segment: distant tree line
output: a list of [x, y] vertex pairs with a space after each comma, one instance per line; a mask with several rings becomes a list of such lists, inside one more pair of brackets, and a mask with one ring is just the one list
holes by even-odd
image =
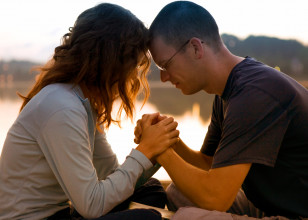
[[9, 76], [11, 78], [13, 75], [13, 81], [15, 82], [28, 81], [33, 81], [38, 72], [33, 70], [32, 69], [42, 64], [29, 61], [21, 60], [23, 61], [18, 60], [14, 60], [6, 61], [0, 60], [0, 77], [4, 78]]
[[[299, 42], [294, 40], [284, 40], [276, 38], [261, 36], [250, 36], [243, 40], [240, 39], [232, 35], [223, 34], [222, 39], [229, 50], [233, 53], [240, 56], [248, 56], [253, 57], [265, 63], [270, 66], [274, 67], [278, 66], [281, 71], [296, 78], [301, 77], [308, 78], [308, 48]], [[29, 61], [22, 61], [14, 60], [8, 61], [0, 60], [0, 76], [12, 75], [15, 82], [16, 81], [26, 81], [33, 80], [37, 72], [30, 71], [32, 68], [42, 64]], [[151, 70], [149, 76], [149, 80], [160, 80], [159, 72], [152, 61]]]
[[295, 77], [308, 76], [308, 47], [306, 47], [299, 42], [295, 40], [284, 40], [276, 38], [261, 36], [250, 36], [242, 41], [236, 37], [231, 35], [223, 34], [222, 37], [223, 40], [228, 49], [233, 53], [240, 56], [248, 56], [253, 57], [265, 63], [270, 66], [274, 67], [278, 66], [282, 72]]

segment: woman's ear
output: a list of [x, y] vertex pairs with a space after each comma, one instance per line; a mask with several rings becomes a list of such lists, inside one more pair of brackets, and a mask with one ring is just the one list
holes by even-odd
[[203, 44], [204, 42], [198, 38], [194, 37], [192, 39], [191, 37], [190, 43], [192, 46], [194, 50], [194, 57], [197, 59], [199, 59], [203, 57], [204, 53], [204, 49]]

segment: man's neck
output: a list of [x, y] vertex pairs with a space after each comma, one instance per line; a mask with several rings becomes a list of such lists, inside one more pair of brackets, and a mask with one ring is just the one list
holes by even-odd
[[228, 79], [231, 72], [236, 65], [244, 60], [245, 58], [237, 56], [233, 54], [226, 48], [224, 48], [217, 56], [215, 60], [216, 60], [216, 64], [214, 64], [215, 72], [216, 77], [215, 78], [215, 88], [214, 94], [221, 96], [222, 95], [226, 85]]

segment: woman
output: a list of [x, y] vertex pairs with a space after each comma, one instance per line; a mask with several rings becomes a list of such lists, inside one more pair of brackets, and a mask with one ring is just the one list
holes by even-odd
[[[146, 181], [157, 169], [150, 160], [155, 161], [155, 157], [177, 141], [178, 137], [177, 124], [172, 118], [165, 118], [155, 125], [151, 125], [152, 118], [148, 118], [147, 122], [149, 126], [144, 132], [139, 145], [127, 157], [124, 163], [120, 166], [106, 139], [104, 131], [113, 122], [119, 122], [110, 115], [116, 98], [121, 100], [120, 113], [123, 108], [129, 118], [133, 117], [135, 99], [140, 87], [140, 82], [144, 85], [147, 98], [148, 92], [145, 75], [148, 70], [150, 62], [147, 46], [147, 31], [142, 22], [127, 10], [116, 5], [104, 3], [82, 12], [70, 32], [64, 35], [62, 44], [56, 48], [53, 59], [43, 67], [35, 85], [24, 99], [19, 116], [9, 131], [4, 145], [0, 162], [0, 219], [59, 219], [63, 214], [68, 216], [69, 201], [78, 213], [84, 218], [94, 218], [107, 219], [110, 214], [114, 220], [118, 213], [107, 214], [133, 194], [135, 189]], [[122, 220], [124, 216], [136, 217], [141, 216], [150, 219], [154, 212], [146, 210], [127, 210], [118, 215]]]

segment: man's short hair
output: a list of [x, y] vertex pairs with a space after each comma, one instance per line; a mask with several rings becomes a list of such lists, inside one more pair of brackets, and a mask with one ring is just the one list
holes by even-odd
[[196, 37], [202, 40], [209, 46], [214, 49], [219, 49], [222, 43], [219, 33], [218, 27], [214, 19], [210, 13], [204, 8], [199, 5], [192, 2], [186, 1], [176, 1], [167, 5], [161, 10], [152, 23], [150, 27], [150, 38], [153, 39], [159, 36], [164, 40], [166, 44], [169, 44], [175, 47], [179, 47], [186, 41], [192, 38], [192, 37]]

